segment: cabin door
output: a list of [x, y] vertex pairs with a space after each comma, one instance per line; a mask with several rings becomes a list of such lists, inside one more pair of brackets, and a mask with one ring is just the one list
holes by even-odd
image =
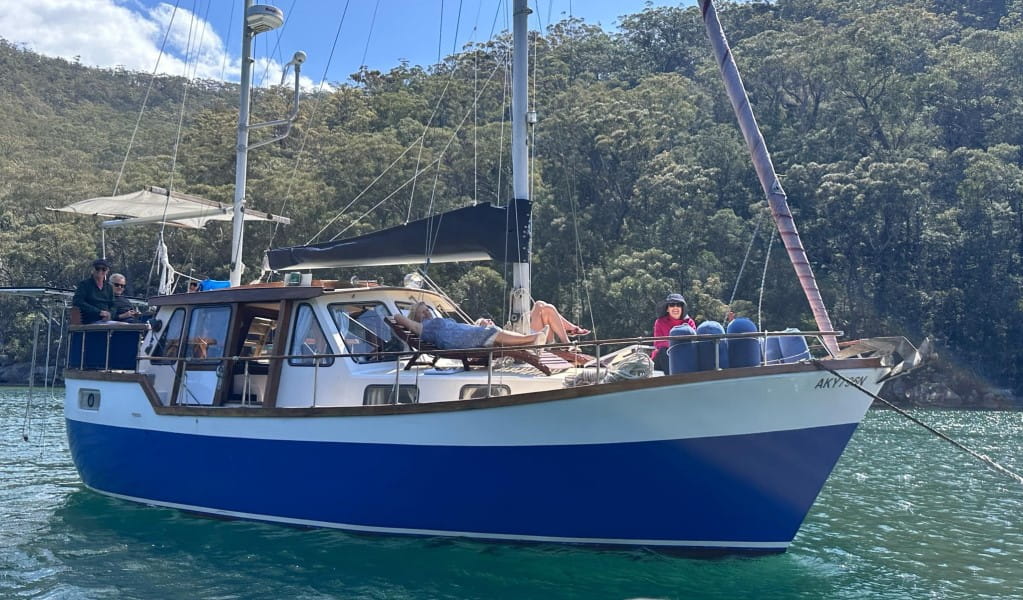
[[180, 405], [210, 405], [214, 404], [225, 381], [226, 366], [224, 363], [225, 351], [232, 311], [230, 305], [197, 306], [191, 310], [186, 337], [187, 342], [175, 402]]
[[153, 386], [162, 405], [170, 405], [176, 387], [177, 375], [180, 367], [176, 359], [181, 355], [181, 343], [184, 330], [186, 309], [177, 307], [166, 321], [166, 325], [154, 332], [154, 341], [145, 351], [150, 357], [149, 364], [145, 367], [145, 371], [153, 376]]

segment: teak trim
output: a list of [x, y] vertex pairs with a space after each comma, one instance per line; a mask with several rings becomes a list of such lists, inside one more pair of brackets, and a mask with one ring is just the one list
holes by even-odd
[[278, 408], [267, 404], [265, 399], [263, 406], [241, 407], [219, 407], [184, 405], [162, 406], [151, 383], [146, 375], [137, 373], [69, 370], [65, 372], [65, 380], [136, 382], [141, 385], [156, 414], [168, 416], [269, 417], [303, 417], [368, 416], [446, 412], [481, 409], [556, 401], [601, 395], [609, 393], [649, 389], [732, 379], [742, 379], [796, 373], [834, 370], [876, 368], [881, 366], [881, 358], [824, 359], [816, 363], [798, 363], [726, 369], [673, 375], [504, 396], [414, 404], [331, 407]]

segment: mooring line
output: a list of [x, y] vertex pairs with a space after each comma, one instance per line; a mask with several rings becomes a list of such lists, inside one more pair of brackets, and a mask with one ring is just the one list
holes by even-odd
[[819, 360], [812, 360], [813, 364], [819, 368], [829, 372], [855, 388], [887, 406], [899, 414], [984, 463], [996, 471], [1008, 476], [1023, 486], [1023, 476], [1001, 465], [989, 457], [973, 450], [913, 416], [906, 411], [900, 408], [876, 394], [870, 392], [854, 381], [825, 365]]

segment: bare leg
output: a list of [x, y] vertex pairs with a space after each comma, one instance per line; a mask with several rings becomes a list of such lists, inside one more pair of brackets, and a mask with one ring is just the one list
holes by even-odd
[[546, 343], [546, 337], [550, 329], [545, 327], [539, 332], [527, 335], [504, 330], [498, 333], [494, 341], [494, 345], [501, 346], [520, 346], [541, 345]]
[[530, 314], [530, 323], [531, 329], [536, 330], [548, 325], [554, 334], [556, 340], [563, 343], [569, 343], [569, 332], [578, 333], [582, 335], [589, 333], [589, 331], [575, 325], [563, 317], [554, 305], [542, 301], [535, 302]]

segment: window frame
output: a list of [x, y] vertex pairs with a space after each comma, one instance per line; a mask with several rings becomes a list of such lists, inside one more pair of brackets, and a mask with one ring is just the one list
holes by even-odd
[[[231, 354], [227, 351], [227, 345], [229, 341], [234, 314], [234, 307], [229, 303], [192, 306], [186, 319], [188, 324], [185, 337], [187, 348], [183, 357], [187, 359], [193, 364], [210, 363], [219, 363]], [[213, 314], [214, 311], [221, 311], [227, 309], [227, 317], [223, 322], [223, 329], [212, 333], [223, 333], [223, 339], [217, 339], [219, 346], [219, 356], [196, 356], [193, 349], [195, 345], [192, 341], [193, 326], [197, 325], [196, 316], [208, 313]], [[216, 348], [218, 344], [207, 346]]]
[[[296, 343], [298, 339], [298, 325], [302, 310], [310, 310], [312, 318], [310, 326], [315, 325], [319, 332], [328, 352], [318, 354], [334, 354], [326, 333], [312, 304], [304, 302], [297, 306], [294, 312], [293, 323], [289, 333], [289, 342], [287, 346], [288, 354], [288, 365], [292, 367], [328, 367], [334, 365], [335, 356], [324, 357], [319, 359], [296, 357]], [[306, 332], [302, 334], [307, 340]]]
[[[395, 362], [398, 356], [373, 356], [367, 353], [354, 354], [354, 349], [349, 346], [349, 334], [353, 335], [358, 338], [359, 342], [368, 344], [374, 348], [370, 353], [387, 352], [400, 352], [409, 351], [405, 344], [390, 331], [390, 326], [385, 324], [387, 333], [391, 334], [391, 338], [379, 345], [361, 336], [348, 323], [344, 328], [338, 320], [342, 313], [350, 321], [357, 323], [357, 327], [368, 329], [358, 322], [358, 318], [353, 318], [345, 308], [349, 306], [357, 306], [363, 308], [362, 314], [377, 307], [382, 307], [385, 314], [380, 318], [385, 319], [394, 316], [390, 308], [385, 302], [378, 300], [368, 300], [366, 301], [347, 301], [330, 303], [327, 308], [334, 324], [340, 334], [345, 352], [353, 355], [349, 356], [356, 364], [367, 364], [381, 362]], [[392, 342], [400, 346], [394, 350], [387, 350], [387, 344]]]
[[[414, 384], [399, 384], [397, 397], [394, 402], [380, 403], [368, 403], [369, 396], [373, 390], [384, 390], [393, 391], [395, 384], [371, 384], [364, 387], [363, 400], [363, 406], [381, 406], [410, 405], [419, 404], [420, 391], [418, 385]], [[414, 392], [411, 402], [400, 402], [404, 392], [410, 391]]]
[[[480, 399], [507, 396], [511, 395], [511, 387], [506, 384], [476, 384], [465, 384], [459, 388], [459, 400], [476, 400]], [[474, 391], [484, 390], [489, 387], [492, 390], [500, 390], [504, 393], [475, 397], [470, 394]]]
[[[176, 363], [176, 360], [160, 360], [161, 358], [166, 359], [175, 359], [180, 358], [182, 345], [181, 342], [185, 337], [185, 326], [187, 322], [187, 312], [184, 307], [177, 307], [172, 311], [171, 315], [167, 320], [167, 324], [160, 333], [157, 343], [150, 355], [150, 362], [155, 365], [171, 365]], [[180, 315], [181, 321], [178, 330], [176, 352], [172, 355], [163, 352], [167, 344], [167, 339], [173, 327], [174, 319]]]

